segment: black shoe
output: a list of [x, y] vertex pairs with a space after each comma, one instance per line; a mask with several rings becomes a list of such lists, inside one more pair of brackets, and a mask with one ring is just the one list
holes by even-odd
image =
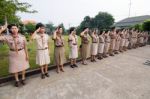
[[110, 54], [110, 56], [114, 56], [114, 54]]
[[120, 54], [117, 52], [113, 53], [116, 54]]
[[97, 62], [95, 58], [93, 61], [93, 62]]
[[20, 83], [19, 85], [19, 81], [16, 81], [15, 83], [15, 87], [19, 87]]
[[44, 76], [49, 77], [49, 74], [47, 73], [44, 74], [46, 75]]
[[44, 79], [45, 77], [45, 75], [43, 74], [41, 74], [41, 79]]
[[74, 68], [74, 65], [70, 65], [71, 68]]
[[24, 85], [26, 84], [25, 81], [25, 80], [21, 80], [20, 82], [23, 86]]
[[75, 64], [72, 66], [77, 67], [79, 67]]
[[91, 60], [91, 62], [94, 62], [94, 60]]

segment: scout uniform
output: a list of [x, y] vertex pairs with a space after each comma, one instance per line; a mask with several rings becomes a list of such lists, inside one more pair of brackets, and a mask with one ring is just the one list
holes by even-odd
[[78, 39], [77, 35], [74, 36], [70, 34], [69, 37], [69, 41], [68, 39], [69, 43], [70, 50], [69, 57], [71, 59], [76, 59], [78, 56], [78, 47], [77, 43]]
[[116, 39], [116, 32], [111, 32], [110, 35], [111, 40], [110, 43], [110, 55], [113, 56], [114, 56], [113, 53], [115, 47]]
[[54, 46], [55, 44], [54, 51], [54, 56], [55, 64], [59, 66], [59, 65], [63, 65], [65, 61], [65, 55], [64, 42], [64, 38], [61, 36], [60, 38], [56, 37], [57, 38], [52, 40], [54, 40]]
[[98, 38], [99, 40], [98, 35], [95, 35], [95, 34], [91, 36], [92, 38], [91, 53], [91, 55], [97, 55], [98, 49]]
[[116, 54], [120, 53], [118, 52], [120, 48], [120, 44], [121, 38], [119, 32], [116, 36], [116, 37], [115, 50], [115, 54]]
[[18, 35], [17, 37], [13, 37], [12, 35], [6, 35], [0, 36], [0, 41], [5, 41], [7, 44], [10, 50], [9, 53], [9, 72], [11, 73], [15, 73], [23, 71], [29, 68], [29, 63], [26, 59], [25, 48], [24, 50], [26, 43], [26, 39], [23, 35], [19, 34]]
[[109, 53], [110, 44], [110, 40], [111, 40], [109, 35], [107, 34], [105, 34], [105, 39], [104, 52], [104, 57], [107, 57], [108, 51]]
[[132, 31], [131, 42], [131, 47], [134, 48], [136, 47], [137, 39], [137, 33], [134, 31]]
[[89, 52], [90, 46], [89, 48], [90, 44], [90, 38], [89, 34], [85, 34], [81, 36], [81, 56], [83, 60], [86, 60], [88, 58]]
[[44, 33], [45, 34], [37, 33], [39, 34], [35, 34], [33, 37], [34, 40], [35, 38], [36, 42], [36, 50], [37, 48], [36, 57], [36, 64], [38, 64], [40, 66], [46, 65], [50, 63], [49, 49], [48, 48], [49, 36], [48, 35]]
[[144, 45], [146, 45], [148, 41], [149, 37], [149, 36], [148, 32], [144, 32]]
[[120, 52], [123, 52], [123, 48], [125, 44], [125, 32], [123, 30], [120, 34], [121, 39], [120, 42]]
[[128, 48], [129, 44], [129, 36], [130, 36], [128, 31], [126, 31], [125, 36], [125, 46], [124, 44], [125, 50]]
[[98, 48], [98, 52], [99, 56], [98, 54], [98, 59], [102, 59], [102, 55], [104, 51], [105, 39], [103, 35], [99, 35], [99, 39]]
[[141, 33], [139, 33], [138, 38], [138, 42], [140, 47], [142, 47], [144, 42], [144, 36], [143, 32]]

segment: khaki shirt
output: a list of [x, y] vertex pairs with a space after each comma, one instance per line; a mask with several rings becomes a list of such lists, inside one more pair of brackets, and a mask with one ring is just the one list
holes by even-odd
[[68, 41], [70, 46], [75, 45], [77, 45], [78, 39], [77, 35], [74, 36], [70, 34], [69, 37]]
[[20, 34], [18, 34], [18, 36], [14, 38], [11, 34], [7, 35], [4, 35], [0, 36], [0, 41], [5, 41], [10, 49], [16, 50], [15, 49], [15, 43], [16, 41], [17, 48], [20, 49], [24, 49], [26, 44], [26, 40], [25, 36], [24, 36]]
[[37, 40], [36, 41], [36, 45], [37, 49], [43, 49], [48, 48], [49, 36], [50, 35], [43, 33], [45, 34], [41, 34], [39, 33], [40, 34], [35, 34], [33, 37], [33, 39]]

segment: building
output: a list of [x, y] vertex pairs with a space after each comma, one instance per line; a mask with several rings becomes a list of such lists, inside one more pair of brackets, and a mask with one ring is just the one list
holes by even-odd
[[150, 15], [146, 15], [142, 16], [139, 16], [126, 18], [120, 21], [115, 23], [114, 26], [117, 28], [127, 28], [135, 25], [138, 24], [142, 23], [146, 20], [150, 19]]

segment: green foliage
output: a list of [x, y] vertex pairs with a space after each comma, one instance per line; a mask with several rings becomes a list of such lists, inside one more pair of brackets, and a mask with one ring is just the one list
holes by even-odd
[[17, 12], [21, 12], [32, 13], [38, 12], [34, 10], [29, 11], [31, 10], [28, 9], [32, 6], [26, 2], [20, 2], [17, 0], [0, 0], [0, 14], [1, 12], [0, 17], [0, 24], [4, 24], [6, 19], [7, 19], [8, 23], [19, 23], [20, 19], [20, 17], [16, 15]]
[[25, 30], [25, 32], [30, 33], [30, 34], [34, 32], [35, 30], [35, 24], [29, 23], [27, 24], [26, 24], [24, 28]]
[[145, 20], [147, 21], [143, 22], [143, 30], [146, 31], [150, 31], [150, 20]]
[[55, 27], [53, 23], [48, 23], [47, 25], [46, 23], [47, 32], [48, 34], [52, 34], [52, 33], [55, 29]]
[[133, 28], [137, 30], [138, 30], [142, 31], [143, 29], [143, 24], [136, 24], [136, 25], [131, 28]]
[[106, 12], [99, 12], [94, 18], [90, 18], [90, 16], [86, 16], [82, 22], [81, 23], [79, 27], [78, 25], [77, 32], [78, 33], [80, 33], [84, 27], [89, 27], [90, 29], [97, 28], [98, 28], [99, 30], [108, 29], [114, 24], [114, 19], [112, 15]]

